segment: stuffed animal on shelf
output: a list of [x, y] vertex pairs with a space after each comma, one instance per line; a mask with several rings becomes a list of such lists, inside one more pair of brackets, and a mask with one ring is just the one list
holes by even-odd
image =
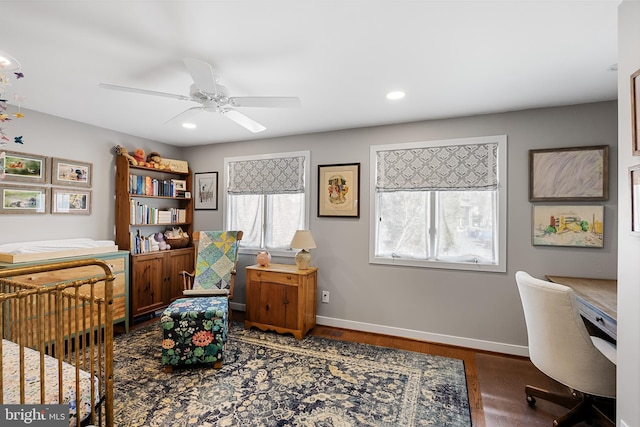
[[151, 152], [147, 157], [147, 163], [152, 167], [156, 169], [164, 170], [166, 167], [162, 161], [162, 159], [158, 152]]
[[119, 145], [115, 145], [116, 155], [120, 155], [124, 157], [128, 160], [131, 165], [136, 165], [138, 164], [136, 159], [128, 153], [128, 151], [126, 148]]
[[172, 247], [166, 242], [165, 237], [162, 232], [156, 232], [154, 236], [156, 242], [157, 242], [159, 250], [168, 250]]
[[136, 161], [138, 166], [145, 166], [146, 164], [146, 157], [145, 152], [143, 149], [137, 148], [134, 151], [133, 156]]

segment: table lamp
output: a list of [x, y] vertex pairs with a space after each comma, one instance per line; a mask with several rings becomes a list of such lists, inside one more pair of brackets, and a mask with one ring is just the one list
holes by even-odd
[[311, 254], [307, 251], [317, 247], [310, 230], [297, 230], [291, 242], [290, 246], [295, 249], [302, 249], [295, 255], [295, 260], [298, 270], [308, 270], [311, 259]]

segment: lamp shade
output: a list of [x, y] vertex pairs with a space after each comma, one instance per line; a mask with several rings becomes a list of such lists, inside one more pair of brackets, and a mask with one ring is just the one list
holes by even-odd
[[290, 246], [295, 249], [312, 249], [317, 247], [310, 230], [297, 230], [291, 242]]

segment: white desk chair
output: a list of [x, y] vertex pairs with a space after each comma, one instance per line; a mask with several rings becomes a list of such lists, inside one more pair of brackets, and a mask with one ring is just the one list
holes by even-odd
[[601, 425], [615, 427], [615, 422], [601, 410], [601, 406], [615, 406], [612, 400], [616, 395], [616, 372], [615, 359], [616, 349], [614, 345], [597, 337], [590, 336], [579, 313], [575, 294], [570, 287], [534, 278], [524, 271], [518, 271], [515, 276], [523, 307], [527, 328], [530, 359], [538, 369], [553, 379], [572, 389], [572, 395], [562, 395], [528, 385], [524, 388], [529, 406], [535, 406], [535, 396], [571, 409], [568, 413], [554, 421], [554, 426], [571, 426], [581, 421], [598, 420]]

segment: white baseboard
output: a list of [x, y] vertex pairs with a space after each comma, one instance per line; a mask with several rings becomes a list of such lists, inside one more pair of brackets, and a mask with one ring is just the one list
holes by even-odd
[[[339, 319], [322, 316], [316, 316], [316, 324], [321, 325], [381, 334], [425, 341], [440, 344], [449, 345], [512, 355], [529, 357], [528, 347], [489, 341], [480, 340], [469, 338], [445, 335], [388, 326]], [[245, 304], [230, 302], [230, 306], [233, 310], [240, 311], [245, 311]]]
[[479, 350], [495, 352], [513, 355], [528, 357], [528, 347], [462, 337], [438, 334], [420, 331], [367, 323], [344, 320], [321, 316], [317, 316], [316, 321], [318, 325], [322, 325], [354, 330], [381, 334], [413, 339], [435, 343], [469, 348]]

